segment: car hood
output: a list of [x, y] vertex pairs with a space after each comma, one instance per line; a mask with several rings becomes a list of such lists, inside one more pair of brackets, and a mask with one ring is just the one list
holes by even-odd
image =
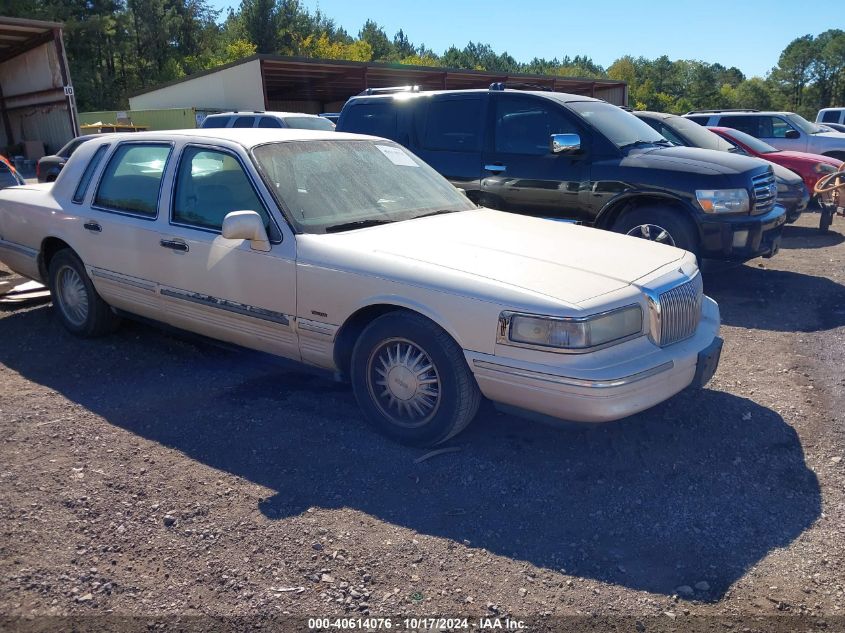
[[794, 186], [803, 183], [803, 181], [801, 177], [793, 171], [783, 166], [776, 163], [771, 163], [775, 177], [778, 181]]
[[837, 167], [843, 164], [841, 160], [828, 156], [803, 152], [787, 150], [776, 152], [777, 157], [785, 158], [791, 161], [796, 161], [809, 164], [824, 163]]
[[540, 296], [573, 305], [625, 287], [661, 268], [692, 256], [680, 249], [573, 224], [485, 209], [422, 218], [333, 234], [298, 236], [300, 263], [355, 268], [372, 274], [385, 275], [386, 267], [407, 282], [443, 286], [444, 290], [499, 300], [496, 292], [507, 290], [510, 298], [521, 293], [535, 299]]
[[641, 150], [632, 150], [621, 163], [626, 166], [672, 171], [691, 172], [710, 175], [734, 175], [757, 170], [764, 166], [759, 159], [751, 157], [715, 150], [681, 146], [675, 146]]

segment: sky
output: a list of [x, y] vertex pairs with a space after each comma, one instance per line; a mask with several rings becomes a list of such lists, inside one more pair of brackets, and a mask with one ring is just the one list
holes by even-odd
[[[585, 55], [606, 68], [624, 54], [654, 58], [666, 54], [672, 59], [693, 59], [737, 67], [748, 76], [765, 76], [776, 63], [781, 52], [794, 38], [809, 34], [816, 35], [830, 28], [843, 27], [830, 17], [840, 13], [820, 10], [816, 6], [778, 0], [649, 0], [645, 2], [615, 0], [585, 1], [557, 0], [333, 0], [300, 0], [310, 11], [318, 8], [355, 37], [367, 18], [375, 20], [392, 37], [401, 27], [415, 45], [424, 44], [439, 54], [452, 45], [462, 48], [470, 41], [490, 44], [497, 53], [506, 51], [519, 61], [526, 62], [535, 57], [548, 58]], [[239, 0], [208, 0], [217, 9], [237, 8]]]

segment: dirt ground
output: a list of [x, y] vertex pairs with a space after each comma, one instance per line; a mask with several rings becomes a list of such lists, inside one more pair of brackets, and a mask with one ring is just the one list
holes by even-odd
[[309, 629], [308, 617], [392, 618], [391, 630], [424, 629], [403, 616], [467, 617], [469, 629], [483, 627], [483, 618], [520, 620], [527, 630], [625, 630], [837, 631], [845, 629], [845, 223], [837, 217], [832, 235], [819, 236], [815, 213], [785, 229], [782, 251], [774, 259], [711, 268], [705, 275], [706, 291], [721, 304], [725, 345], [720, 369], [706, 390], [686, 392], [632, 419], [588, 428], [552, 428], [498, 413], [487, 405], [467, 431], [449, 443], [458, 450], [417, 462], [427, 451], [401, 447], [382, 438], [364, 423], [348, 387], [288, 364], [131, 321], [107, 339], [79, 340], [63, 331], [50, 305], [0, 309], [0, 630], [253, 630]]

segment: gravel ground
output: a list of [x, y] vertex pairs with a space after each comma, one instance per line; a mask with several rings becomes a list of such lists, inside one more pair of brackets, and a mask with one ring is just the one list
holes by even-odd
[[108, 339], [78, 340], [61, 329], [50, 305], [0, 310], [0, 630], [65, 630], [86, 625], [98, 630], [293, 628], [308, 629], [306, 616], [392, 617], [394, 630], [404, 616], [468, 616], [470, 629], [483, 617], [521, 619], [530, 630], [845, 630], [845, 388], [845, 236], [817, 234], [817, 216], [811, 213], [785, 230], [783, 248], [777, 258], [708, 269], [704, 286], [721, 305], [725, 347], [718, 373], [706, 390], [684, 393], [649, 411], [613, 424], [558, 429], [503, 415], [486, 405], [469, 429], [449, 444], [457, 450], [418, 461], [425, 452], [392, 444], [365, 426], [348, 387], [276, 360], [133, 322]]

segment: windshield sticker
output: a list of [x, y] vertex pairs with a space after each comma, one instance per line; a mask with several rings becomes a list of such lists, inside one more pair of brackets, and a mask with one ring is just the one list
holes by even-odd
[[401, 149], [389, 146], [375, 145], [394, 165], [401, 166], [406, 166], [419, 167], [408, 154], [401, 150]]

